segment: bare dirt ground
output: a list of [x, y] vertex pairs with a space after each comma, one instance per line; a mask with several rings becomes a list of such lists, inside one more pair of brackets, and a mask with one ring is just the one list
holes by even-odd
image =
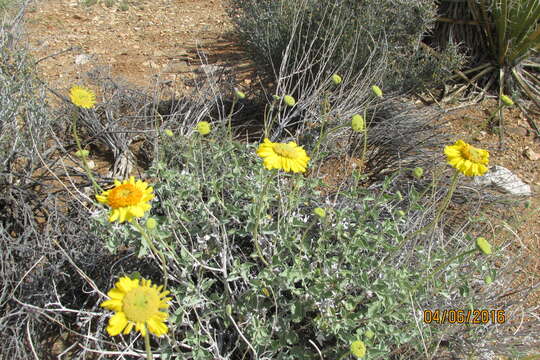
[[[178, 94], [190, 88], [190, 80], [201, 64], [198, 53], [202, 51], [207, 57], [207, 62], [234, 68], [240, 82], [250, 82], [241, 76], [242, 70], [249, 72], [250, 66], [239, 45], [234, 42], [233, 27], [225, 12], [224, 0], [142, 0], [138, 1], [92, 0], [42, 0], [33, 4], [26, 15], [27, 38], [33, 55], [39, 61], [37, 68], [40, 75], [50, 88], [66, 95], [73, 84], [84, 85], [87, 78], [87, 72], [96, 65], [106, 66], [113, 77], [119, 76], [133, 84], [144, 88], [165, 87]], [[493, 101], [485, 101], [480, 104], [459, 110], [449, 115], [450, 126], [457, 139], [462, 139], [490, 151], [491, 165], [501, 165], [509, 169], [533, 188], [530, 208], [519, 207], [516, 211], [516, 235], [522, 242], [538, 260], [540, 253], [540, 160], [533, 160], [535, 154], [540, 154], [540, 139], [534, 135], [529, 126], [517, 110], [507, 110], [504, 117], [507, 125], [506, 148], [498, 151], [498, 136], [491, 133], [487, 127], [487, 119], [496, 106]], [[324, 166], [327, 176], [339, 177], [351, 173], [340, 168], [344, 162]], [[531, 265], [531, 270], [540, 274], [540, 262]]]

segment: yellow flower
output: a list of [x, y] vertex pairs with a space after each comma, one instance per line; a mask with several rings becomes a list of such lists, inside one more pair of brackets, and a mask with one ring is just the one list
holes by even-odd
[[366, 353], [366, 347], [364, 343], [360, 340], [355, 340], [357, 341], [353, 341], [350, 347], [350, 351], [355, 357], [360, 358], [364, 357]]
[[268, 170], [275, 169], [282, 169], [287, 172], [305, 172], [306, 170], [307, 164], [310, 159], [305, 150], [294, 142], [284, 143], [273, 143], [268, 138], [264, 138], [264, 143], [260, 144], [257, 151], [257, 155], [264, 159], [264, 165]]
[[211, 127], [209, 123], [206, 121], [201, 121], [197, 123], [197, 131], [202, 135], [206, 135], [211, 132]]
[[101, 203], [106, 204], [112, 208], [108, 221], [113, 222], [117, 220], [121, 223], [127, 221], [131, 222], [134, 216], [138, 218], [143, 217], [145, 212], [151, 209], [151, 205], [147, 203], [154, 198], [152, 187], [148, 187], [147, 183], [141, 180], [135, 181], [134, 176], [129, 179], [122, 182], [114, 180], [115, 187], [102, 193], [101, 195], [96, 195], [96, 199]]
[[171, 299], [165, 296], [169, 295], [169, 291], [162, 291], [163, 286], [152, 285], [150, 280], [142, 279], [131, 279], [126, 276], [120, 278], [113, 289], [108, 292], [110, 299], [103, 302], [100, 306], [116, 313], [110, 318], [106, 330], [110, 336], [115, 336], [123, 332], [123, 334], [129, 334], [134, 327], [145, 337], [147, 330], [158, 337], [164, 335], [169, 331], [164, 322], [168, 319], [168, 313], [159, 310], [169, 308], [167, 303]]
[[72, 103], [77, 106], [88, 109], [93, 108], [96, 102], [95, 98], [95, 94], [90, 90], [86, 88], [78, 86], [73, 86], [70, 90], [70, 98]]
[[488, 170], [489, 156], [489, 152], [486, 150], [476, 148], [470, 145], [459, 139], [454, 145], [446, 146], [443, 152], [446, 154], [448, 163], [466, 176], [479, 176], [485, 174]]

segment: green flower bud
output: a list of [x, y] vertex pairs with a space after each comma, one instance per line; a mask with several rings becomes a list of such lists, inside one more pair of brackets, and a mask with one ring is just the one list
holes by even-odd
[[413, 176], [417, 179], [421, 179], [423, 176], [424, 172], [423, 168], [419, 167], [417, 167], [413, 169]]
[[326, 211], [322, 208], [318, 207], [313, 210], [314, 214], [321, 218], [325, 218], [326, 216]]
[[396, 195], [399, 201], [402, 201], [403, 199], [403, 197], [400, 191], [398, 191], [397, 190]]
[[492, 277], [489, 275], [487, 275], [484, 279], [484, 281], [486, 285], [490, 285], [493, 281]]
[[361, 132], [365, 130], [365, 123], [364, 119], [361, 115], [357, 114], [355, 114], [352, 118], [351, 122], [351, 126], [353, 130], [357, 132]]
[[272, 96], [275, 101], [279, 101], [281, 99], [278, 95], [274, 95]]
[[200, 121], [197, 125], [197, 131], [202, 135], [207, 135], [211, 130], [210, 124], [208, 122], [204, 121]]
[[353, 341], [350, 347], [350, 351], [352, 355], [353, 355], [357, 358], [361, 358], [365, 356], [366, 352], [366, 348], [365, 343], [359, 340], [355, 340], [357, 341]]
[[173, 137], [174, 135], [175, 134], [171, 131], [173, 130], [167, 129], [165, 129], [164, 132], [168, 137]]
[[76, 156], [80, 158], [84, 158], [88, 157], [89, 153], [89, 151], [84, 149], [80, 150], [79, 149], [76, 153], [75, 151], [75, 156]]
[[289, 95], [285, 95], [283, 99], [286, 105], [290, 107], [293, 107], [296, 103], [295, 98]]
[[402, 210], [398, 210], [396, 213], [398, 217], [402, 217], [406, 215], [404, 211]]
[[477, 249], [483, 253], [483, 254], [488, 255], [492, 254], [492, 251], [491, 246], [488, 241], [484, 238], [482, 237], [478, 237], [476, 240], [476, 245]]
[[342, 81], [341, 75], [340, 77], [338, 74], [333, 74], [331, 78], [332, 78], [332, 80], [335, 85], [339, 85]]
[[514, 105], [514, 103], [512, 99], [509, 96], [505, 95], [501, 95], [500, 98], [504, 105], [509, 107]]
[[157, 221], [153, 218], [148, 218], [145, 225], [148, 230], [152, 230], [156, 228], [157, 226]]
[[364, 332], [364, 336], [369, 339], [372, 339], [374, 336], [375, 335], [373, 331], [369, 330], [368, 330]]
[[237, 99], [244, 99], [246, 97], [245, 93], [244, 93], [241, 91], [235, 89], [235, 95]]
[[380, 98], [382, 98], [383, 94], [382, 90], [377, 85], [373, 85], [371, 88], [372, 91], [374, 95]]

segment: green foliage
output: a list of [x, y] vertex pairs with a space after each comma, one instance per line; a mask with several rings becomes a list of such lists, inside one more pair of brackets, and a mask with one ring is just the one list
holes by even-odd
[[[344, 0], [328, 2], [319, 0], [289, 1], [230, 0], [229, 12], [239, 34], [251, 53], [254, 60], [265, 70], [270, 73], [282, 67], [292, 67], [291, 60], [284, 56], [289, 45], [287, 52], [293, 57], [303, 53], [303, 49], [309, 48], [314, 49], [307, 62], [307, 66], [316, 68], [320, 64], [319, 56], [331, 56], [330, 62], [338, 66], [337, 72], [349, 71], [354, 75], [365, 71], [382, 62], [387, 66], [382, 78], [385, 91], [406, 91], [442, 82], [447, 70], [457, 68], [462, 59], [453, 48], [441, 53], [435, 53], [420, 46], [421, 37], [432, 27], [435, 16], [434, 2], [429, 0], [401, 1], [364, 1]], [[333, 49], [330, 55], [326, 53], [329, 48]]]
[[[172, 281], [169, 285], [175, 304], [170, 321], [171, 333], [182, 341], [182, 347], [172, 341], [163, 351], [172, 354], [181, 350], [185, 359], [213, 359], [226, 354], [235, 358], [250, 352], [250, 358], [267, 359], [318, 359], [317, 346], [325, 358], [336, 359], [347, 352], [352, 341], [359, 338], [366, 343], [370, 360], [387, 358], [398, 349], [406, 349], [417, 355], [423, 350], [422, 343], [435, 346], [444, 328], [432, 327], [429, 332], [417, 323], [421, 317], [421, 309], [432, 309], [447, 306], [482, 306], [483, 301], [471, 292], [464, 302], [458, 294], [474, 277], [483, 278], [489, 265], [482, 259], [465, 258], [431, 278], [434, 270], [455, 254], [475, 247], [470, 238], [428, 251], [420, 244], [411, 242], [405, 235], [411, 223], [406, 217], [423, 208], [421, 195], [413, 191], [406, 196], [411, 205], [399, 209], [396, 202], [405, 198], [388, 193], [393, 180], [389, 177], [379, 190], [352, 189], [340, 195], [340, 200], [327, 208], [323, 219], [312, 212], [320, 204], [319, 180], [266, 171], [256, 156], [254, 146], [222, 141], [214, 136], [204, 137], [194, 135], [166, 139], [159, 157], [149, 171], [158, 201], [154, 203], [152, 217], [158, 219], [159, 226], [151, 233], [157, 246], [167, 259]], [[253, 234], [258, 227], [258, 239], [268, 266], [263, 263], [255, 248]], [[121, 235], [107, 232], [104, 219], [102, 228], [93, 230], [106, 239]], [[217, 127], [211, 134], [225, 133], [225, 129]], [[403, 213], [397, 217], [393, 216], [397, 208]], [[131, 245], [144, 246], [132, 240]]]

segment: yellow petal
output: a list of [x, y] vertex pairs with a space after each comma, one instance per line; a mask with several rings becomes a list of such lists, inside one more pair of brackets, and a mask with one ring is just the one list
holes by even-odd
[[109, 319], [109, 321], [108, 325], [106, 329], [110, 336], [115, 336], [121, 333], [128, 323], [128, 321], [124, 313], [122, 312], [118, 312]]
[[147, 321], [148, 329], [152, 334], [153, 334], [157, 336], [161, 336], [165, 335], [168, 331], [167, 327], [163, 322], [157, 321], [154, 319], [150, 319]]
[[100, 304], [101, 307], [117, 312], [121, 312], [122, 310], [122, 305], [123, 307], [122, 301], [112, 299], [114, 300], [107, 300]]

